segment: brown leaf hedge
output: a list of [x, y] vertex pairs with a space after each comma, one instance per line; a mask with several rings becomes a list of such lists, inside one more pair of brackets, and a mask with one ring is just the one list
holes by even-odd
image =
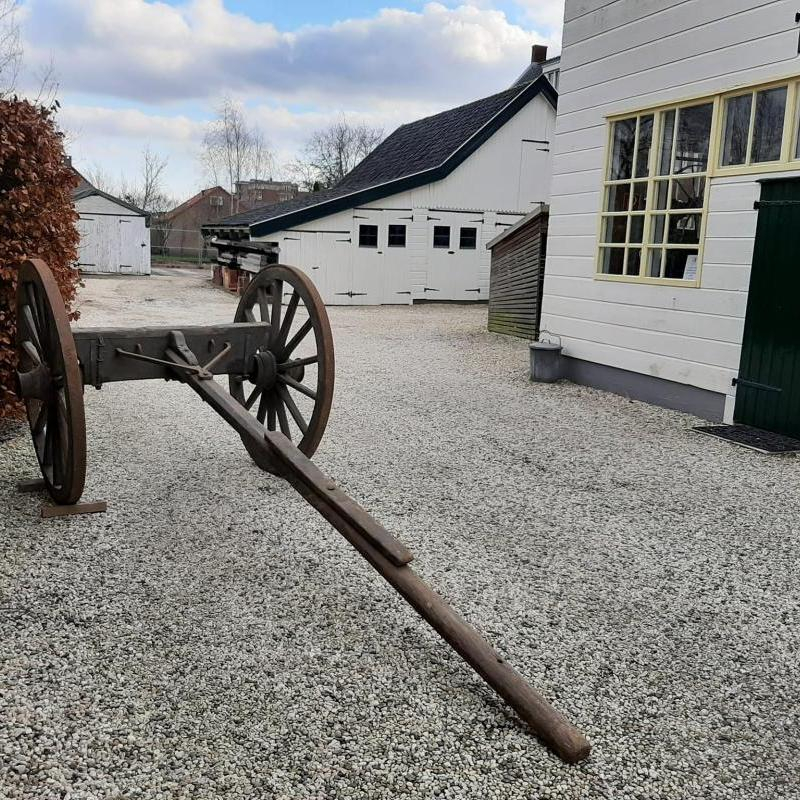
[[79, 238], [76, 225], [78, 217], [72, 202], [72, 192], [76, 184], [75, 174], [66, 162], [63, 139], [54, 122], [54, 108], [44, 108], [16, 98], [0, 99], [0, 417], [19, 415], [22, 407], [13, 392], [17, 356], [14, 342], [16, 327], [15, 294], [19, 266], [27, 258], [40, 256], [47, 262], [55, 277], [71, 318], [78, 318], [72, 307], [80, 278], [76, 266]]

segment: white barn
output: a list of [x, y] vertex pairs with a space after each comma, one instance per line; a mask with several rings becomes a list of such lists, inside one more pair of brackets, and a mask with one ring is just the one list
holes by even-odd
[[800, 226], [800, 73], [798, 5], [783, 0], [566, 0], [546, 269], [541, 327], [562, 339], [566, 377], [717, 420], [741, 422], [796, 436], [800, 433], [800, 275], [797, 231]]
[[85, 182], [73, 194], [74, 205], [79, 215], [78, 225], [80, 236], [79, 253], [77, 265], [81, 272], [89, 274], [112, 273], [138, 275], [150, 275], [151, 258], [149, 218], [146, 212]]
[[204, 233], [225, 239], [242, 238], [277, 244], [280, 262], [302, 267], [312, 277], [327, 304], [397, 304], [423, 300], [487, 301], [490, 263], [485, 244], [548, 198], [551, 157], [549, 147], [555, 119], [556, 93], [538, 65], [534, 77], [494, 95], [400, 127], [333, 188], [235, 216], [204, 226]]

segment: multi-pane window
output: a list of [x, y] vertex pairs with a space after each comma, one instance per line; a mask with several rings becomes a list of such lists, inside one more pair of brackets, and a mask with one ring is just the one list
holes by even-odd
[[378, 244], [378, 225], [362, 224], [359, 227], [359, 247], [366, 247], [377, 248]]
[[388, 247], [406, 247], [406, 226], [403, 224], [390, 224], [388, 227]]
[[433, 233], [433, 248], [449, 248], [450, 244], [450, 226], [434, 226]]
[[695, 280], [705, 199], [714, 103], [702, 103], [633, 116], [612, 123], [611, 147], [601, 223], [598, 270], [601, 274], [650, 279]]
[[788, 86], [777, 86], [728, 97], [724, 103], [724, 118], [720, 166], [725, 167], [775, 162], [781, 159], [788, 90]]
[[460, 227], [460, 236], [459, 245], [460, 249], [476, 249], [477, 245], [477, 228], [473, 227]]

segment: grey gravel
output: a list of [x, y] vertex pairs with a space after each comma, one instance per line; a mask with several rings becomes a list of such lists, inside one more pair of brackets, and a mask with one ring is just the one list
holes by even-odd
[[[593, 756], [581, 766], [565, 766], [541, 747], [480, 681], [288, 486], [254, 467], [236, 435], [184, 386], [159, 382], [113, 385], [86, 394], [91, 459], [86, 499], [108, 499], [108, 514], [48, 521], [37, 518], [39, 498], [14, 492], [14, 481], [36, 474], [27, 435], [0, 443], [0, 798], [100, 798], [636, 798], [798, 798], [798, 549], [800, 461], [762, 456], [691, 432], [694, 419], [581, 387], [527, 382], [527, 343], [485, 333], [485, 308], [427, 307], [331, 310], [337, 349], [337, 394], [328, 432], [315, 460], [415, 551], [417, 570], [487, 636], [503, 655], [592, 738]], [[81, 294], [83, 325], [231, 320], [235, 299], [194, 278], [179, 274], [142, 280], [88, 281]]]

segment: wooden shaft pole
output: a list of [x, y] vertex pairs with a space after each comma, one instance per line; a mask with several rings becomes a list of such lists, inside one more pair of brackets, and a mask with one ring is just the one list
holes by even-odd
[[[566, 762], [575, 763], [588, 757], [591, 747], [583, 734], [555, 709], [514, 670], [490, 645], [414, 572], [402, 556], [405, 550], [396, 539], [397, 549], [388, 544], [385, 537], [394, 538], [371, 518], [372, 526], [365, 526], [362, 516], [367, 513], [351, 500], [348, 504], [341, 501], [342, 492], [322, 473], [282, 434], [267, 431], [216, 382], [176, 370], [178, 377], [190, 386], [241, 434], [247, 435], [256, 447], [262, 448], [275, 467], [312, 506], [318, 510], [387, 581], [439, 634], [518, 714], [544, 743]], [[166, 358], [178, 362], [183, 360], [175, 351], [167, 350]]]

